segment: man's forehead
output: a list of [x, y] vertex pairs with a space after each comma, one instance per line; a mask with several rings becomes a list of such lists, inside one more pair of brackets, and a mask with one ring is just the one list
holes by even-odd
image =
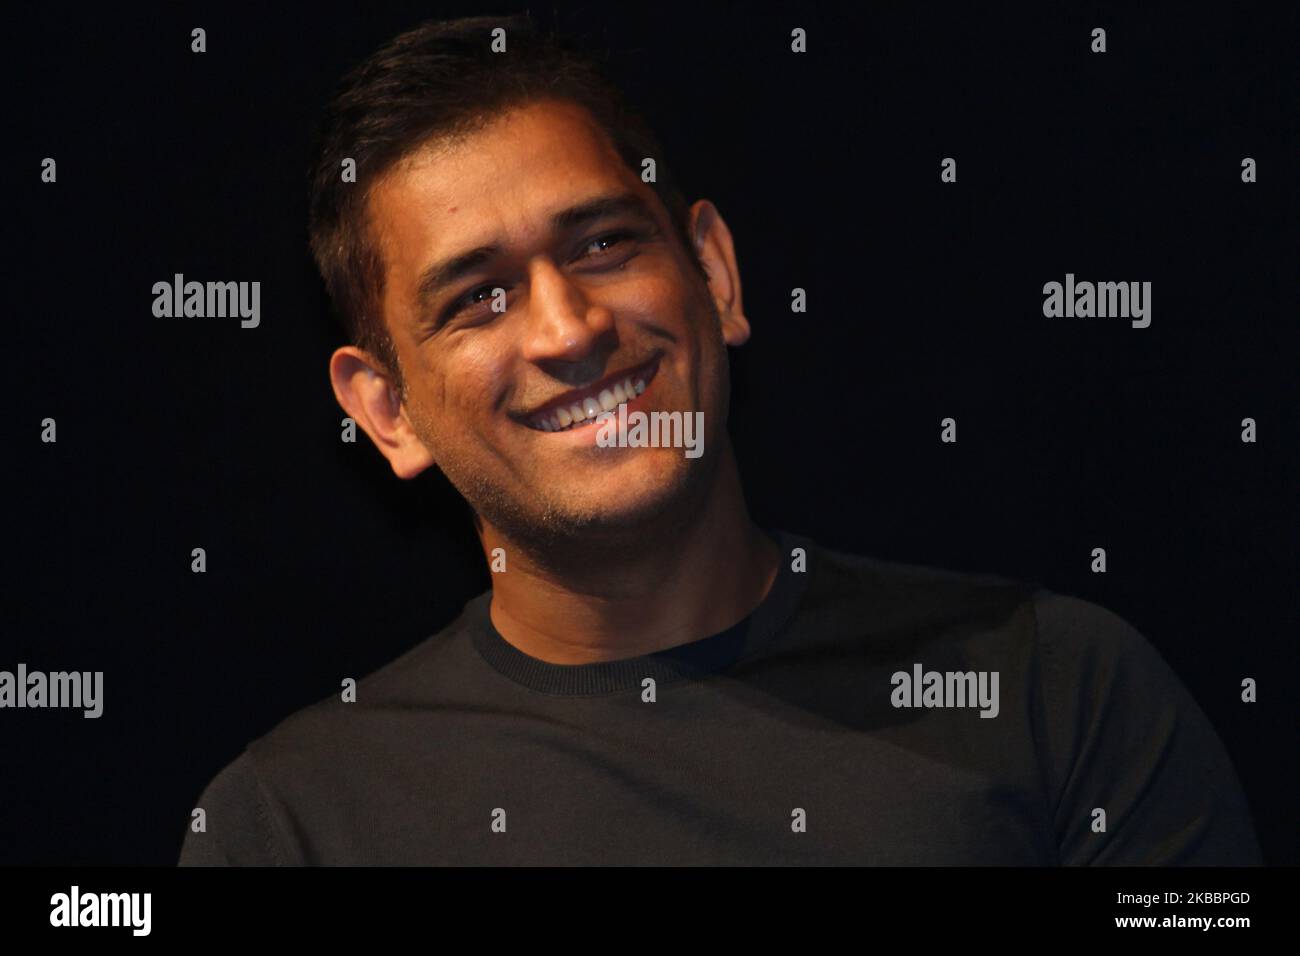
[[611, 142], [586, 111], [575, 104], [548, 101], [512, 109], [473, 132], [431, 139], [398, 163], [381, 180], [372, 196], [372, 207], [378, 220], [414, 218], [425, 225], [450, 219], [460, 220], [454, 229], [471, 228], [476, 214], [489, 215], [508, 203], [526, 203], [544, 218], [547, 204], [564, 205], [567, 200], [607, 185], [640, 183], [622, 161]]

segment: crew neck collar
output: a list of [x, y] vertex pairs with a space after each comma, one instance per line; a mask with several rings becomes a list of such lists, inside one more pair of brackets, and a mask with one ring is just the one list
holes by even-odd
[[777, 543], [781, 553], [777, 573], [768, 593], [749, 615], [731, 627], [707, 637], [658, 652], [610, 661], [570, 665], [550, 663], [526, 654], [507, 641], [492, 624], [490, 613], [491, 589], [473, 600], [467, 610], [475, 617], [477, 626], [472, 631], [474, 645], [487, 663], [515, 683], [554, 696], [593, 696], [640, 688], [645, 677], [653, 678], [659, 685], [684, 680], [698, 679], [727, 670], [767, 641], [787, 622], [807, 587], [808, 572], [794, 572], [790, 565], [790, 553], [794, 547], [810, 548], [809, 540], [777, 529], [763, 529]]

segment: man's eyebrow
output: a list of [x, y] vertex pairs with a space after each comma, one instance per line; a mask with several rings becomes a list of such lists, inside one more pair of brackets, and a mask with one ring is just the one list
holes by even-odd
[[[617, 193], [587, 200], [552, 214], [549, 227], [555, 232], [571, 231], [598, 220], [620, 215], [633, 215], [651, 225], [656, 225], [655, 217], [642, 198], [632, 193]], [[434, 264], [422, 273], [416, 289], [417, 301], [429, 303], [443, 288], [456, 282], [501, 252], [501, 246], [496, 243], [477, 247]]]
[[423, 303], [430, 303], [441, 289], [456, 282], [499, 253], [500, 246], [494, 245], [481, 246], [434, 264], [423, 272], [417, 286], [416, 294], [417, 300]]
[[653, 224], [656, 218], [639, 195], [631, 193], [620, 193], [595, 198], [578, 204], [556, 213], [551, 219], [551, 226], [554, 231], [562, 231], [575, 229], [596, 220], [626, 214], [635, 215]]

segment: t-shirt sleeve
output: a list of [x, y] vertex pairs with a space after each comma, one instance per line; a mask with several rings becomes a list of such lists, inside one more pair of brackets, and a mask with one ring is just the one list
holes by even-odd
[[246, 751], [216, 775], [199, 797], [194, 807], [204, 809], [205, 832], [194, 832], [192, 818], [182, 846], [178, 866], [271, 866], [281, 864], [275, 833], [250, 754]]
[[1244, 793], [1224, 745], [1190, 693], [1148, 640], [1122, 618], [1095, 603], [1041, 589], [1035, 594], [1041, 707], [1040, 746], [1048, 801], [1061, 865], [1259, 865], [1262, 857]]

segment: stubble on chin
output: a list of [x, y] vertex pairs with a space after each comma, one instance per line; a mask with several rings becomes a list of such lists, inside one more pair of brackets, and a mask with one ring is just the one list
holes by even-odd
[[700, 458], [672, 471], [654, 491], [613, 507], [598, 491], [578, 499], [573, 496], [525, 491], [515, 494], [485, 478], [481, 471], [462, 475], [447, 473], [447, 477], [476, 512], [506, 539], [527, 552], [540, 564], [550, 564], [558, 568], [574, 563], [599, 562], [602, 552], [615, 556], [620, 549], [644, 547], [660, 535], [676, 536], [695, 502], [701, 503], [708, 487], [713, 460]]

